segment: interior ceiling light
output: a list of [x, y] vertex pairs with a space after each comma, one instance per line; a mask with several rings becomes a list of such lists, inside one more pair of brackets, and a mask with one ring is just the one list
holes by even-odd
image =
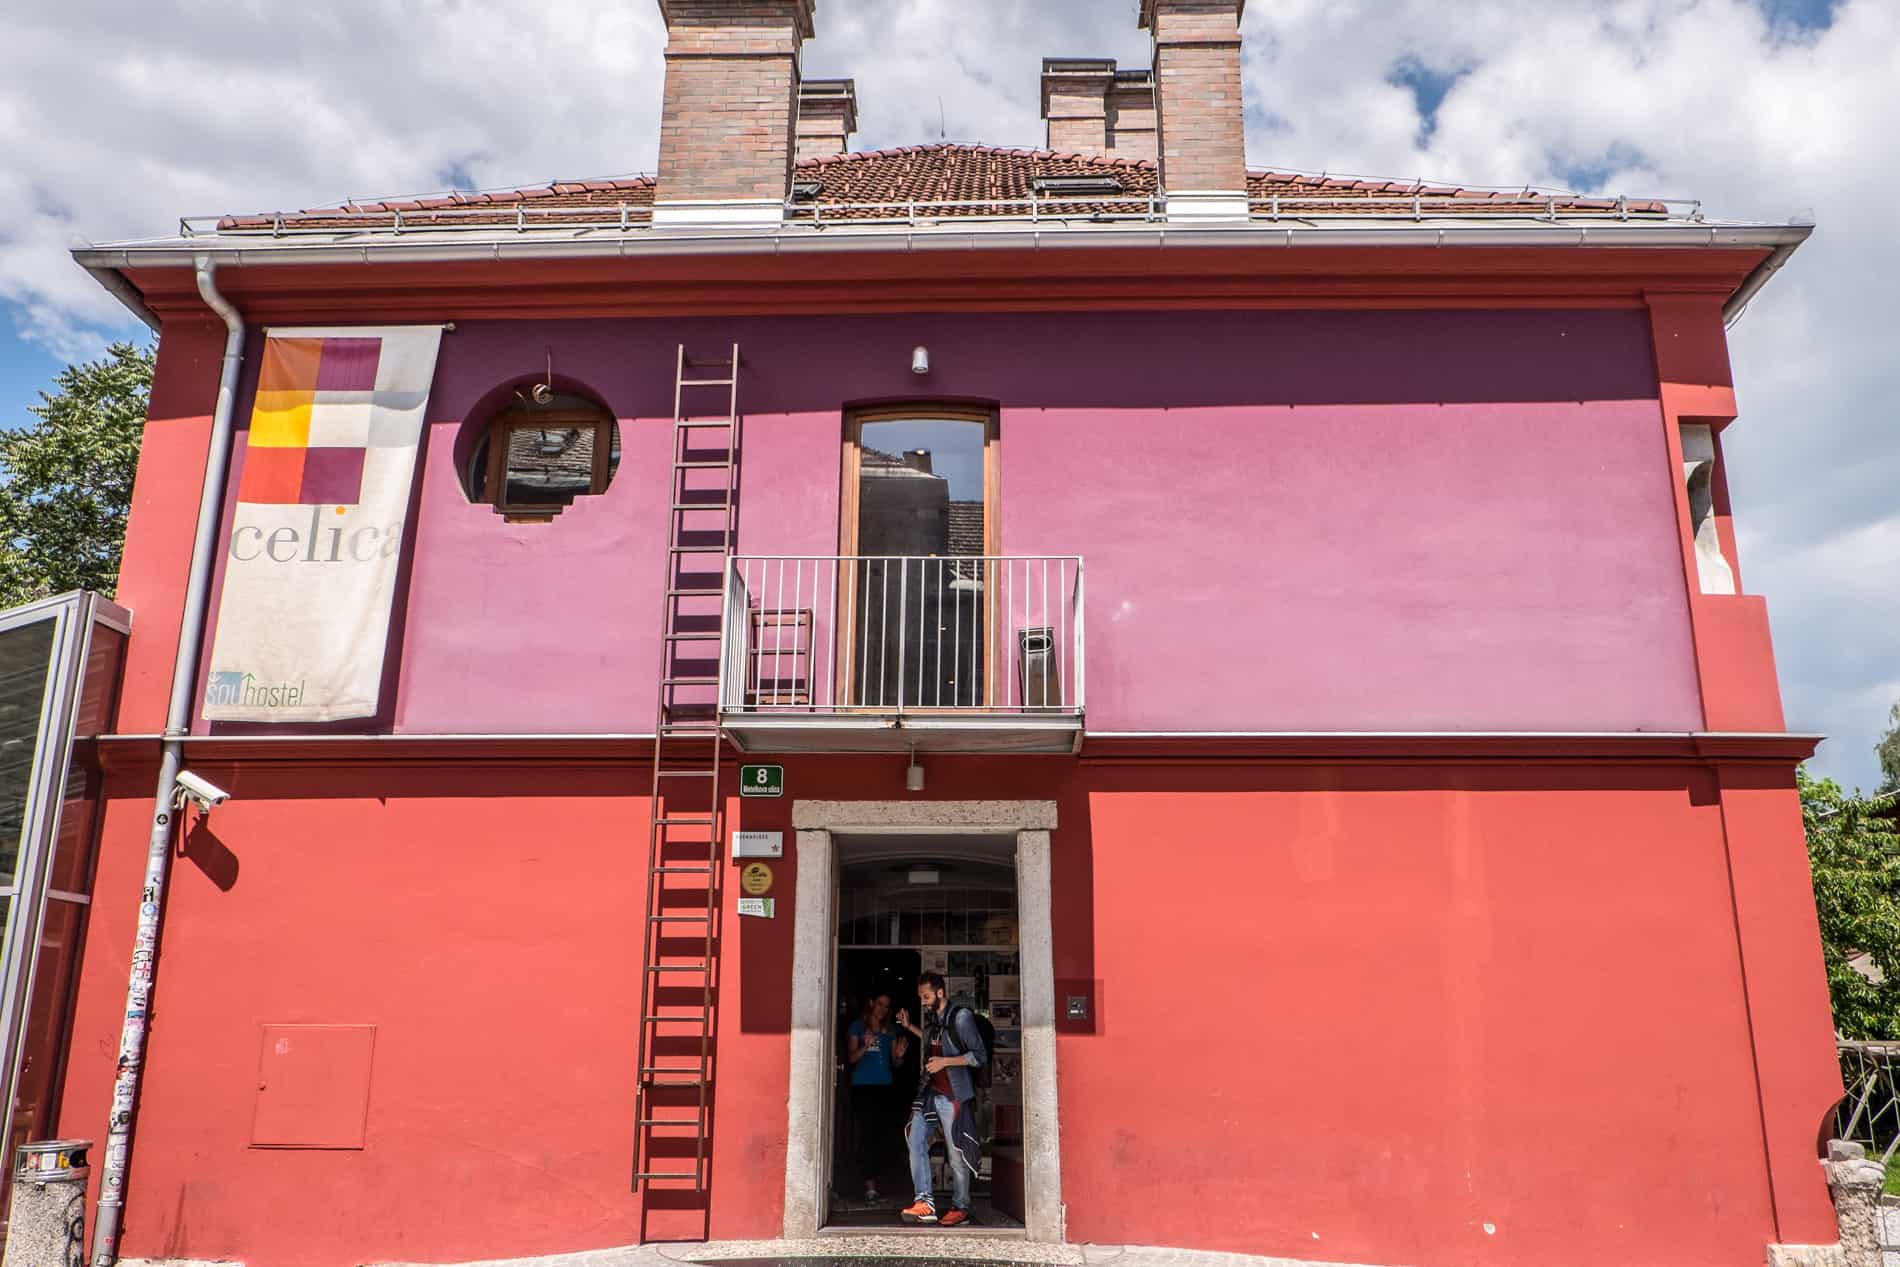
[[888, 867], [888, 872], [907, 874], [916, 869], [927, 870], [939, 876], [959, 870], [955, 863], [933, 859], [925, 861], [896, 862]]

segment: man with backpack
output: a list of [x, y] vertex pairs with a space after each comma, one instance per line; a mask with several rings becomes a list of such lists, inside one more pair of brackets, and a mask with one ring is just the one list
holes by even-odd
[[[978, 1016], [967, 1006], [950, 1004], [943, 975], [926, 971], [917, 981], [923, 1028], [911, 1024], [906, 1011], [899, 1011], [898, 1023], [923, 1043], [922, 1073], [906, 1131], [916, 1200], [900, 1214], [906, 1223], [937, 1223], [945, 1228], [968, 1225], [972, 1183], [980, 1167], [981, 1147], [976, 1135], [974, 1104], [978, 1080], [989, 1068], [990, 1053]], [[938, 1216], [929, 1159], [933, 1120], [944, 1137], [953, 1183], [952, 1207]]]

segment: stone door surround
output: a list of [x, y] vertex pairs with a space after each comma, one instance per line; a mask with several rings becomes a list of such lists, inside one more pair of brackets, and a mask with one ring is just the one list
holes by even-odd
[[818, 1235], [829, 1178], [827, 1141], [832, 1074], [831, 1023], [834, 966], [836, 835], [1015, 835], [1021, 985], [1025, 1200], [1026, 1230], [1030, 1241], [1059, 1243], [1064, 1239], [1054, 1025], [1056, 1005], [1052, 950], [1050, 832], [1057, 825], [1054, 801], [798, 801], [791, 807], [797, 847], [789, 1096], [783, 1234], [788, 1239], [808, 1239]]

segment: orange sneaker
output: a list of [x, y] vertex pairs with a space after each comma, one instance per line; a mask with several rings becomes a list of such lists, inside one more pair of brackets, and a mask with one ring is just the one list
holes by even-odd
[[970, 1223], [970, 1216], [966, 1210], [953, 1209], [943, 1214], [939, 1220], [940, 1226], [948, 1228], [966, 1225]]
[[901, 1212], [900, 1216], [904, 1222], [913, 1224], [932, 1223], [938, 1222], [938, 1217], [933, 1205], [928, 1200], [918, 1200]]

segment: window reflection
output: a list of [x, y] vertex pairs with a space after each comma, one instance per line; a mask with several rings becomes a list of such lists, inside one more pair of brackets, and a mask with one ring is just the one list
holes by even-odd
[[617, 469], [622, 454], [618, 426], [610, 411], [597, 402], [575, 395], [555, 395], [544, 403], [521, 397], [488, 423], [466, 471], [470, 500], [488, 503], [512, 519], [550, 519], [578, 497], [604, 493]]
[[853, 677], [861, 704], [874, 707], [967, 707], [985, 704], [986, 631], [983, 557], [991, 533], [988, 468], [988, 419], [916, 416], [863, 419], [857, 427], [857, 563]]
[[0, 885], [11, 886], [15, 881], [26, 807], [56, 623], [48, 618], [0, 633]]

